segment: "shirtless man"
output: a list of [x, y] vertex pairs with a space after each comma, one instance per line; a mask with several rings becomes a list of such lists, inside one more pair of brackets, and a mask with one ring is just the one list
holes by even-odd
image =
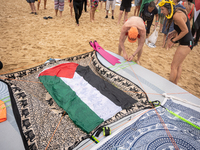
[[[132, 60], [135, 56], [137, 53], [137, 57], [138, 57], [136, 62], [139, 64], [140, 58], [142, 53], [142, 49], [145, 41], [146, 31], [146, 29], [142, 18], [136, 16], [132, 16], [134, 17], [131, 17], [126, 21], [122, 27], [120, 36], [119, 41], [119, 46], [118, 53], [120, 56], [122, 51], [123, 53], [123, 57], [128, 61], [132, 61]], [[135, 52], [128, 58], [128, 56], [125, 50], [124, 42], [128, 36], [128, 41], [132, 43], [136, 42], [136, 41], [138, 37], [138, 46]]]

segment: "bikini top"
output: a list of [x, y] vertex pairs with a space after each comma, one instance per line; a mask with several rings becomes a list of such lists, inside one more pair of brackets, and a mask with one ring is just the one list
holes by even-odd
[[[189, 19], [190, 19], [192, 11], [193, 11], [194, 7], [194, 4], [191, 10], [188, 14], [189, 15], [187, 15]], [[184, 1], [182, 4], [184, 5]]]

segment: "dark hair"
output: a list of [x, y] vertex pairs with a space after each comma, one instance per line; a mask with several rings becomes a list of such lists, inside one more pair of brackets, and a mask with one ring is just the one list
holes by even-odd
[[[173, 21], [173, 17], [171, 17], [171, 18], [167, 20], [166, 27], [168, 28], [165, 28], [169, 31], [170, 26]], [[171, 4], [169, 3], [165, 3], [163, 6], [168, 9], [169, 14], [171, 14], [172, 9], [171, 8]], [[176, 9], [174, 5], [173, 6], [173, 16], [175, 12], [175, 8]]]
[[152, 1], [149, 3], [149, 7], [153, 7], [154, 8], [155, 7], [155, 3], [156, 2]]
[[[182, 9], [184, 8], [178, 7], [177, 8], [174, 6], [173, 5], [174, 9], [173, 15], [178, 11], [180, 11], [184, 12], [187, 17], [187, 15], [186, 10]], [[167, 28], [168, 31], [173, 20], [173, 17], [169, 19], [168, 19], [166, 24]], [[166, 4], [167, 4], [167, 3], [166, 2]], [[169, 9], [168, 10], [169, 12]], [[171, 11], [170, 12], [171, 14]]]

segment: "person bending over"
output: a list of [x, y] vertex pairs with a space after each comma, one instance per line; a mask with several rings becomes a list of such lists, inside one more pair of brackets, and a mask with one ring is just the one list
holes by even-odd
[[141, 11], [141, 16], [145, 23], [145, 21], [147, 21], [146, 36], [146, 38], [148, 38], [150, 31], [151, 26], [154, 18], [154, 14], [156, 17], [155, 24], [155, 28], [153, 29], [155, 29], [158, 23], [159, 16], [158, 15], [158, 10], [155, 5], [155, 2], [153, 1], [149, 2], [151, 3], [147, 3], [144, 5], [144, 9], [142, 13]]
[[[142, 49], [145, 41], [146, 29], [143, 21], [142, 18], [136, 16], [132, 16], [134, 17], [131, 17], [126, 21], [122, 27], [119, 40], [118, 54], [121, 55], [121, 52], [123, 52], [123, 57], [128, 61], [132, 61], [135, 56], [137, 55], [137, 61], [136, 61], [139, 65], [140, 58], [142, 53]], [[128, 56], [125, 49], [124, 43], [127, 37], [128, 37], [128, 41], [132, 43], [136, 42], [137, 38], [138, 40], [138, 46], [135, 52], [129, 57]]]

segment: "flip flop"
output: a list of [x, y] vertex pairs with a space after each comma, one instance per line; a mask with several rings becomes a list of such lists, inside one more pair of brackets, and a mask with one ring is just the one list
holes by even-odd
[[48, 18], [49, 17], [44, 17], [42, 18], [47, 20]]
[[48, 15], [48, 19], [53, 19], [53, 17], [49, 16]]
[[89, 43], [91, 47], [95, 50], [96, 50], [96, 49], [92, 41], [89, 42]]

